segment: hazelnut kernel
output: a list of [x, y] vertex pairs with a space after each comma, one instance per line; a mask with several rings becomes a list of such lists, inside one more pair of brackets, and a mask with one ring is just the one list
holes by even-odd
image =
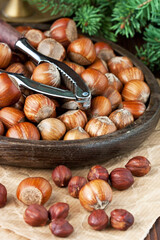
[[66, 237], [70, 235], [73, 231], [74, 230], [73, 227], [67, 220], [63, 219], [53, 219], [51, 223], [50, 222], [49, 227], [51, 231], [55, 236], [62, 237]]
[[78, 176], [74, 176], [74, 178], [73, 176], [69, 182], [68, 187], [69, 194], [73, 197], [76, 198], [80, 197], [79, 196], [79, 192], [82, 187], [87, 183], [87, 180], [83, 177]]
[[108, 181], [109, 177], [109, 174], [106, 168], [99, 165], [96, 165], [92, 167], [89, 172], [87, 176], [88, 181], [90, 181], [96, 179], [101, 179], [107, 181]]
[[150, 170], [151, 169], [151, 165], [147, 158], [146, 158], [142, 156], [138, 156], [131, 158], [125, 166], [127, 169], [131, 171], [132, 175], [139, 177], [146, 175]]
[[48, 212], [49, 214], [49, 219], [54, 220], [52, 219], [66, 218], [68, 215], [69, 209], [69, 205], [66, 203], [60, 202], [58, 202], [54, 204], [49, 208]]
[[124, 168], [117, 168], [113, 170], [112, 171], [110, 174], [110, 179], [112, 187], [113, 187], [119, 190], [123, 190], [127, 189], [134, 183], [134, 179], [132, 174], [128, 169]]
[[127, 230], [134, 222], [134, 218], [132, 214], [126, 210], [122, 209], [116, 209], [112, 211], [111, 214], [110, 222], [112, 227], [119, 230]]
[[26, 223], [32, 226], [42, 226], [46, 225], [48, 218], [48, 213], [45, 207], [41, 205], [35, 204], [31, 204], [33, 205], [28, 206], [26, 210], [25, 211], [24, 215], [24, 219]]
[[108, 217], [104, 210], [100, 209], [96, 210], [95, 210], [89, 215], [88, 220], [88, 224], [95, 230], [100, 230], [105, 229], [108, 224]]
[[53, 171], [52, 174], [52, 178], [55, 184], [59, 187], [66, 187], [68, 184], [72, 176], [71, 170], [67, 167], [63, 165], [61, 165], [57, 166]]

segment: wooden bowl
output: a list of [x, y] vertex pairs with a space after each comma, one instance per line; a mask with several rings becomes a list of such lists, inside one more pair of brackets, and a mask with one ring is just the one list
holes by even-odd
[[[22, 167], [41, 168], [53, 168], [61, 163], [71, 168], [74, 168], [97, 164], [105, 162], [114, 157], [119, 156], [137, 148], [154, 130], [160, 117], [160, 90], [157, 82], [153, 75], [147, 67], [132, 54], [116, 44], [109, 41], [106, 41], [111, 45], [117, 55], [126, 56], [130, 58], [135, 66], [140, 68], [143, 72], [145, 77], [145, 80], [150, 87], [151, 93], [147, 108], [145, 113], [131, 125], [121, 130], [119, 130], [111, 134], [82, 140], [62, 141], [64, 140], [56, 141], [51, 141], [41, 140], [37, 141], [29, 140], [24, 140], [9, 138], [2, 136], [0, 138], [0, 164]], [[91, 38], [94, 41], [105, 41], [104, 39]]]

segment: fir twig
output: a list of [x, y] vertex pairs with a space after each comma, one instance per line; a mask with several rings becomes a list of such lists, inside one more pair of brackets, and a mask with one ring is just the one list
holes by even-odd
[[77, 22], [77, 26], [81, 28], [83, 33], [88, 33], [90, 35], [95, 35], [98, 31], [100, 29], [102, 22], [101, 24], [101, 20], [103, 16], [103, 14], [99, 12], [101, 11], [93, 6], [87, 5], [85, 5], [80, 8], [79, 8], [75, 14], [74, 20]]

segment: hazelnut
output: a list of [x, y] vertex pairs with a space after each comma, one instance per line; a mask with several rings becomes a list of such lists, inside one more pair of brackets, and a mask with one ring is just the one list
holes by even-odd
[[119, 190], [123, 190], [127, 189], [134, 183], [134, 179], [132, 174], [128, 169], [124, 168], [117, 168], [111, 171], [113, 172], [110, 173], [110, 177], [111, 185], [115, 188]]
[[68, 191], [71, 196], [77, 198], [79, 197], [79, 192], [82, 187], [87, 183], [87, 180], [83, 177], [78, 176], [74, 176], [74, 178], [73, 176], [69, 182], [68, 187]]
[[49, 214], [49, 219], [54, 220], [52, 219], [66, 218], [68, 215], [69, 209], [69, 205], [66, 203], [60, 202], [58, 202], [54, 204], [49, 208], [48, 212]]
[[73, 231], [73, 227], [67, 220], [63, 219], [54, 219], [49, 225], [49, 227], [51, 231], [55, 236], [62, 237], [66, 237], [70, 235]]
[[95, 230], [101, 230], [106, 228], [108, 224], [108, 217], [104, 210], [102, 209], [97, 209], [99, 210], [95, 210], [89, 215], [88, 220], [88, 224]]
[[125, 109], [121, 108], [123, 109], [117, 109], [112, 112], [109, 116], [110, 120], [116, 125], [117, 129], [121, 129], [126, 127], [130, 125], [130, 124], [134, 122], [134, 118], [132, 114], [129, 110]]
[[119, 230], [127, 230], [134, 222], [134, 218], [132, 214], [126, 210], [122, 209], [116, 209], [112, 211], [111, 214], [110, 222], [112, 227]]
[[55, 184], [59, 187], [66, 187], [68, 184], [72, 176], [71, 170], [67, 167], [63, 165], [61, 165], [57, 166], [53, 171], [52, 174], [52, 178]]
[[52, 187], [50, 183], [45, 178], [39, 177], [29, 177], [24, 179], [20, 182], [20, 183], [17, 188], [17, 198], [22, 202], [27, 205], [36, 204], [42, 204], [46, 203], [49, 199], [51, 195], [52, 191]]
[[82, 187], [79, 193], [79, 199], [81, 204], [86, 210], [91, 211], [99, 209], [105, 209], [110, 202], [112, 201], [112, 197], [113, 193], [111, 188], [109, 184], [105, 181], [101, 179], [95, 179], [91, 181], [90, 181]]
[[36, 126], [33, 124], [29, 122], [21, 122], [9, 128], [7, 132], [6, 133], [6, 137], [22, 139], [37, 140], [41, 139], [40, 138], [40, 134]]
[[0, 208], [4, 207], [6, 205], [7, 199], [7, 192], [6, 187], [2, 184], [0, 182]]
[[89, 172], [87, 176], [88, 181], [90, 181], [96, 179], [101, 179], [107, 181], [108, 181], [109, 177], [109, 174], [106, 168], [99, 165], [96, 165], [92, 167]]
[[128, 161], [128, 162], [125, 166], [127, 169], [131, 171], [132, 175], [139, 177], [146, 175], [150, 170], [151, 169], [151, 165], [147, 158], [146, 158], [142, 156], [138, 156], [134, 157]]
[[2, 136], [4, 134], [5, 130], [4, 125], [0, 119], [0, 136]]
[[32, 226], [42, 226], [46, 225], [46, 224], [48, 220], [48, 213], [45, 207], [41, 205], [35, 204], [31, 204], [33, 205], [28, 206], [24, 213], [24, 219], [26, 223]]

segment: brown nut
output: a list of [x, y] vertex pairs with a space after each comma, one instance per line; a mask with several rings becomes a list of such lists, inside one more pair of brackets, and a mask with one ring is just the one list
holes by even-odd
[[61, 165], [57, 166], [53, 171], [52, 174], [52, 178], [55, 184], [59, 187], [66, 187], [68, 184], [72, 176], [71, 170], [67, 167], [63, 165]]
[[113, 193], [111, 188], [109, 184], [105, 181], [101, 179], [93, 179], [95, 180], [90, 181], [82, 187], [79, 193], [79, 199], [81, 204], [87, 211], [91, 211], [99, 209], [105, 209], [107, 206], [112, 200]]
[[86, 178], [78, 176], [74, 176], [74, 178], [73, 176], [69, 182], [68, 187], [68, 191], [71, 196], [77, 198], [79, 197], [79, 192], [80, 190], [87, 182]]
[[125, 166], [127, 169], [131, 171], [132, 175], [139, 177], [146, 175], [150, 170], [151, 169], [151, 165], [147, 158], [146, 158], [142, 156], [138, 156], [134, 157], [128, 161], [128, 162]]
[[0, 182], [0, 208], [4, 207], [6, 205], [7, 199], [7, 192], [6, 187], [2, 184]]
[[49, 214], [49, 219], [54, 220], [52, 219], [66, 218], [68, 215], [69, 209], [69, 205], [66, 203], [60, 202], [58, 202], [54, 204], [49, 208], [48, 212]]
[[117, 168], [113, 170], [112, 171], [110, 174], [110, 179], [112, 187], [113, 187], [119, 190], [123, 190], [127, 189], [134, 183], [134, 179], [132, 174], [128, 169], [124, 168]]
[[74, 230], [73, 227], [67, 220], [63, 219], [54, 219], [49, 225], [49, 227], [51, 231], [55, 236], [62, 237], [66, 237], [70, 235], [73, 231]]
[[119, 230], [127, 230], [134, 222], [134, 218], [132, 214], [126, 210], [122, 209], [116, 209], [112, 211], [111, 214], [110, 222], [112, 227]]
[[88, 181], [90, 181], [96, 179], [101, 179], [107, 181], [108, 181], [109, 177], [109, 174], [106, 168], [99, 165], [96, 165], [92, 167], [89, 172], [87, 176]]
[[89, 215], [88, 220], [88, 224], [95, 230], [101, 230], [106, 228], [108, 224], [108, 217], [104, 210], [100, 209], [96, 210], [95, 210]]
[[52, 187], [48, 180], [42, 177], [30, 177], [23, 179], [20, 183], [17, 188], [17, 192], [16, 192], [18, 200], [19, 200], [25, 204], [27, 205], [36, 204], [45, 204], [49, 199], [51, 195], [52, 191]]
[[26, 223], [32, 226], [42, 226], [46, 225], [46, 224], [48, 220], [48, 213], [45, 207], [41, 205], [35, 204], [31, 204], [33, 205], [28, 206], [24, 213], [24, 219]]

